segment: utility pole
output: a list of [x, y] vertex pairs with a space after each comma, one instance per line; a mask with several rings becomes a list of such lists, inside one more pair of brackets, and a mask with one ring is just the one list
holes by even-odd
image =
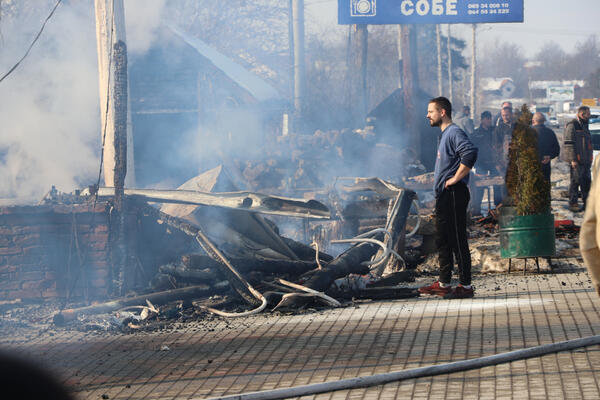
[[[103, 160], [104, 186], [114, 186], [115, 164], [115, 154], [114, 150], [115, 134], [114, 130], [115, 122], [115, 105], [111, 94], [114, 90], [115, 64], [112, 60], [112, 56], [116, 44], [120, 42], [126, 43], [124, 6], [122, 0], [95, 0], [96, 27], [99, 77], [100, 112], [101, 132], [104, 141]], [[130, 101], [127, 97], [126, 118], [127, 155], [126, 162], [128, 172], [125, 179], [126, 185], [132, 188], [135, 184], [135, 176], [133, 146], [133, 139], [131, 125]]]
[[397, 43], [398, 59], [399, 73], [398, 88], [403, 88], [403, 64], [402, 37], [402, 25], [397, 25], [398, 28]]
[[304, 118], [305, 106], [305, 67], [304, 44], [304, 0], [292, 0], [293, 32], [294, 58], [294, 129], [302, 131]]
[[360, 85], [361, 83], [359, 98], [359, 109], [356, 115], [356, 123], [360, 126], [364, 126], [366, 116], [368, 112], [368, 101], [367, 78], [368, 41], [368, 32], [367, 25], [355, 25], [355, 30], [357, 38], [358, 50], [358, 60], [360, 75]]
[[477, 115], [476, 111], [476, 91], [475, 87], [476, 83], [476, 24], [472, 24], [472, 50], [471, 65], [470, 88], [470, 100], [471, 118], [475, 121]]
[[451, 46], [451, 26], [449, 23], [448, 26], [447, 49], [448, 63], [447, 61], [448, 67], [448, 72], [449, 98], [450, 102], [452, 102], [453, 96], [453, 88], [452, 69]]
[[421, 139], [418, 127], [420, 125], [417, 121], [416, 115], [422, 115], [422, 111], [416, 109], [416, 98], [419, 90], [418, 73], [416, 49], [416, 27], [413, 25], [402, 25], [402, 49], [403, 71], [403, 91], [404, 121], [408, 131], [408, 141], [407, 146], [412, 149], [417, 160], [421, 160]]
[[437, 58], [437, 70], [438, 92], [438, 96], [442, 96], [443, 91], [442, 76], [442, 68], [441, 45], [441, 38], [440, 25], [436, 23], [436, 36]]
[[115, 187], [115, 217], [111, 227], [113, 264], [113, 294], [123, 295], [134, 285], [134, 263], [129, 258], [128, 247], [134, 245], [135, 236], [126, 232], [126, 205], [124, 193], [125, 185], [133, 185], [134, 181], [133, 147], [131, 129], [129, 90], [127, 68], [127, 49], [125, 33], [125, 20], [123, 0], [95, 0], [101, 117], [103, 140], [104, 185]]

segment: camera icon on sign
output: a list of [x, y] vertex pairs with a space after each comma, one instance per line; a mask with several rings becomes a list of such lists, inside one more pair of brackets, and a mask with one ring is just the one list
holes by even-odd
[[376, 0], [350, 0], [351, 6], [350, 15], [354, 17], [375, 16], [376, 14]]

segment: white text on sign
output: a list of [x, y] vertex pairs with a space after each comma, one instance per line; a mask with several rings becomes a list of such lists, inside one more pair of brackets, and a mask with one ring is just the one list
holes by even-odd
[[417, 14], [422, 16], [429, 15], [457, 15], [457, 11], [456, 6], [457, 0], [403, 0], [400, 5], [401, 13], [406, 16], [412, 15], [416, 12]]

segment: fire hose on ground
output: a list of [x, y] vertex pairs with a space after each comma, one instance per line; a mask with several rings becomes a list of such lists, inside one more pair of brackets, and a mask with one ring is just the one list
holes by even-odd
[[387, 373], [313, 384], [304, 385], [288, 388], [268, 390], [227, 396], [214, 397], [207, 400], [214, 400], [218, 399], [227, 400], [256, 400], [279, 399], [325, 393], [340, 390], [347, 390], [385, 384], [392, 382], [453, 373], [496, 365], [545, 355], [600, 344], [600, 335], [586, 337], [548, 344], [477, 358], [430, 366], [422, 367]]

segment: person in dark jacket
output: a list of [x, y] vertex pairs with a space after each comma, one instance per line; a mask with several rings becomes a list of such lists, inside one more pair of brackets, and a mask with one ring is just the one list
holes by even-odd
[[472, 215], [481, 215], [481, 204], [483, 196], [484, 188], [475, 186], [477, 179], [488, 177], [496, 172], [494, 161], [495, 157], [493, 149], [493, 139], [492, 116], [490, 111], [483, 111], [480, 117], [480, 126], [476, 128], [470, 138], [472, 142], [478, 149], [478, 155], [470, 182], [470, 190], [472, 198], [470, 205], [470, 211]]
[[[570, 164], [569, 206], [570, 210], [576, 212], [585, 210], [586, 202], [591, 183], [591, 166], [593, 158], [593, 150], [591, 136], [588, 128], [588, 124], [590, 116], [590, 109], [586, 106], [580, 106], [577, 112], [577, 117], [568, 123], [565, 128], [564, 141], [564, 150], [565, 158]], [[578, 208], [578, 196], [580, 189], [583, 204], [582, 208]]]
[[535, 112], [532, 118], [532, 127], [536, 130], [538, 137], [538, 153], [539, 159], [542, 165], [542, 170], [544, 177], [549, 185], [551, 174], [551, 160], [559, 156], [560, 150], [560, 146], [553, 130], [549, 129], [544, 125], [545, 119], [544, 115], [539, 112]]
[[[496, 123], [493, 134], [493, 142], [492, 144], [494, 153], [496, 172], [503, 177], [505, 176], [508, 163], [508, 155], [510, 143], [512, 139], [512, 135], [515, 125], [512, 106], [511, 102], [504, 102], [500, 113], [500, 117]], [[507, 194], [506, 185], [494, 185], [494, 202], [497, 208], [502, 203], [504, 198]]]
[[[466, 227], [467, 207], [470, 197], [468, 187], [469, 173], [477, 158], [477, 149], [472, 143], [466, 133], [453, 123], [451, 118], [452, 108], [450, 101], [443, 96], [430, 100], [427, 110], [427, 117], [432, 127], [440, 127], [442, 132], [440, 138], [434, 172], [434, 189], [436, 201], [435, 207], [436, 241], [439, 253], [440, 277], [438, 281], [430, 285], [419, 288], [419, 293], [442, 296], [446, 298], [466, 298], [473, 297], [474, 293], [471, 283], [471, 258], [468, 244]], [[454, 256], [457, 260], [459, 275], [459, 285], [453, 289], [450, 284], [454, 261]]]

